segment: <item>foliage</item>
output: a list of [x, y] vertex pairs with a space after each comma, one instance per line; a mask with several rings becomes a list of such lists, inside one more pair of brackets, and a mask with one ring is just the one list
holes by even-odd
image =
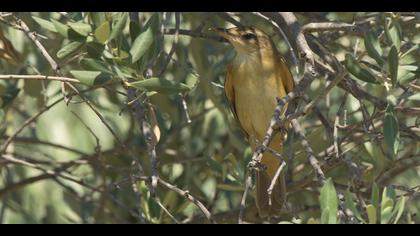
[[[19, 54], [20, 61], [15, 64], [3, 46], [0, 50], [0, 75], [41, 75], [75, 79], [79, 82], [67, 83], [45, 79], [38, 80], [1, 78], [0, 83], [0, 199], [0, 223], [207, 223], [206, 209], [217, 223], [237, 223], [248, 167], [252, 152], [230, 113], [222, 88], [227, 64], [234, 54], [232, 48], [208, 31], [209, 27], [232, 27], [227, 19], [258, 27], [270, 34], [279, 50], [289, 63], [296, 80], [303, 75], [304, 59], [296, 65], [287, 42], [261, 15], [250, 13], [227, 14], [195, 13], [113, 13], [91, 12], [55, 13], [0, 13], [1, 32], [11, 41], [10, 55]], [[305, 91], [306, 98], [300, 100], [300, 109], [325, 90], [328, 96], [319, 100], [311, 111], [297, 118], [328, 180], [324, 184], [318, 181], [299, 138], [291, 129], [284, 145], [287, 158], [288, 206], [278, 219], [269, 219], [274, 223], [418, 223], [419, 200], [420, 130], [419, 124], [420, 22], [416, 13], [295, 13], [303, 30], [311, 23], [326, 22], [347, 24], [338, 29], [315, 28], [303, 32], [314, 55], [317, 77]], [[21, 21], [25, 23], [36, 38], [60, 67], [53, 68], [40, 49], [22, 29]], [[342, 66], [345, 70], [344, 79], [330, 90], [326, 90], [337, 77], [337, 70]], [[251, 190], [246, 201], [247, 211], [252, 212], [255, 194]], [[286, 32], [294, 51], [300, 50], [291, 33]], [[261, 222], [257, 217], [247, 213], [244, 221]], [[151, 175], [159, 178], [154, 196]]]

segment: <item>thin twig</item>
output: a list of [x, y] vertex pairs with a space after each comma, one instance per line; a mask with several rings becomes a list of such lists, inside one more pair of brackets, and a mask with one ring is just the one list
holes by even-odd
[[182, 196], [183, 196], [198, 207], [203, 213], [210, 222], [215, 223], [217, 223], [213, 220], [212, 215], [209, 210], [205, 207], [203, 203], [201, 202], [193, 196], [187, 191], [181, 189], [159, 178], [158, 177], [158, 182], [163, 186], [177, 193]]
[[281, 165], [278, 168], [272, 180], [268, 189], [267, 190], [269, 198], [269, 205], [271, 208], [272, 204], [272, 194], [275, 184], [276, 184], [279, 177], [281, 173], [286, 165], [286, 162], [283, 161]]
[[280, 26], [275, 21], [270, 18], [259, 12], [254, 12], [254, 14], [262, 18], [270, 23], [278, 33], [279, 33], [286, 43], [287, 44], [291, 54], [293, 62], [293, 65], [296, 71], [296, 74], [299, 75], [299, 63], [294, 49], [291, 44], [286, 35]]
[[238, 221], [239, 224], [243, 224], [244, 214], [245, 216], [246, 203], [246, 199], [248, 195], [249, 190], [252, 184], [252, 176], [253, 170], [249, 170], [246, 178], [245, 185], [245, 189], [241, 199], [240, 208], [239, 214]]
[[43, 75], [0, 75], [0, 80], [17, 80], [21, 79], [26, 80], [43, 80], [43, 81], [47, 80], [56, 81], [67, 82], [76, 83], [80, 83], [80, 81], [76, 79], [72, 78], [63, 77]]
[[305, 135], [303, 130], [300, 125], [295, 118], [291, 121], [292, 125], [296, 132], [299, 136], [301, 140], [301, 143], [305, 150], [307, 154], [307, 157], [316, 174], [321, 185], [325, 185], [324, 184], [326, 180], [325, 175], [322, 170], [318, 161]]
[[302, 26], [302, 30], [306, 33], [313, 32], [332, 31], [351, 31], [355, 30], [356, 25], [352, 24], [336, 22], [317, 22], [315, 23], [309, 23]]
[[1, 154], [5, 153], [8, 147], [13, 141], [24, 129], [25, 128], [29, 125], [35, 121], [43, 114], [51, 108], [59, 103], [65, 99], [62, 98], [57, 100], [51, 104], [47, 106], [46, 106], [40, 110], [35, 114], [24, 122], [13, 134], [8, 137], [8, 138], [0, 148], [0, 154]]

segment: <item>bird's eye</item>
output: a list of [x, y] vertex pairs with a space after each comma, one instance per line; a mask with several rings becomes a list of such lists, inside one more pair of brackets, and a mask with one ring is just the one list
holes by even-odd
[[243, 35], [242, 34], [242, 38], [246, 40], [256, 39], [256, 35], [251, 33], [247, 33]]

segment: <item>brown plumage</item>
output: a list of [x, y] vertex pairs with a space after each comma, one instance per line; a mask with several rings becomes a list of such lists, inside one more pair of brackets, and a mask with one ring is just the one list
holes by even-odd
[[[236, 55], [232, 62], [228, 65], [225, 83], [225, 92], [233, 113], [243, 131], [246, 135], [253, 150], [261, 143], [267, 131], [276, 106], [276, 97], [280, 97], [284, 96], [294, 88], [294, 83], [292, 75], [284, 59], [277, 50], [269, 36], [261, 30], [249, 27], [244, 28], [216, 29], [219, 35], [225, 38], [232, 44], [236, 51]], [[278, 215], [284, 205], [286, 193], [286, 186], [284, 174], [281, 174], [273, 191], [272, 200], [272, 206], [269, 206], [267, 190], [281, 162], [279, 159], [269, 152], [265, 152], [262, 158], [262, 163], [268, 168], [257, 172], [256, 184], [257, 207], [261, 217], [272, 216]], [[284, 139], [284, 134], [278, 133], [274, 138], [269, 147], [277, 152], [281, 153]]]

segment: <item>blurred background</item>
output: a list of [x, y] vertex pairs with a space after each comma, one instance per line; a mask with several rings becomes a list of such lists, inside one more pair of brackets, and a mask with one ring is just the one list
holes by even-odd
[[[0, 75], [15, 75], [0, 78], [0, 223], [209, 223], [207, 211], [216, 223], [237, 223], [252, 151], [231, 114], [223, 89], [227, 63], [236, 55], [232, 47], [207, 29], [213, 27], [254, 26], [267, 32], [288, 62], [297, 83], [304, 74], [305, 61], [294, 36], [295, 26], [299, 27], [313, 53], [317, 75], [304, 92], [298, 110], [324, 93], [311, 110], [297, 119], [327, 178], [332, 178], [324, 185], [319, 183], [299, 138], [291, 129], [285, 143], [286, 167], [289, 193], [286, 209], [279, 218], [269, 221], [277, 223], [419, 223], [420, 157], [419, 115], [420, 31], [420, 17], [418, 13], [330, 12], [294, 13], [298, 25], [290, 25], [279, 13], [92, 13], [88, 12], [14, 13], [1, 12]], [[59, 81], [22, 79], [20, 75], [43, 75], [73, 78], [79, 81], [71, 86]], [[253, 190], [247, 195], [245, 222], [263, 222], [251, 213], [254, 202]], [[39, 42], [61, 69], [54, 68], [35, 41]], [[154, 189], [149, 178], [155, 171], [161, 180]], [[328, 88], [341, 75], [342, 80]], [[204, 205], [198, 207], [191, 197]]]

